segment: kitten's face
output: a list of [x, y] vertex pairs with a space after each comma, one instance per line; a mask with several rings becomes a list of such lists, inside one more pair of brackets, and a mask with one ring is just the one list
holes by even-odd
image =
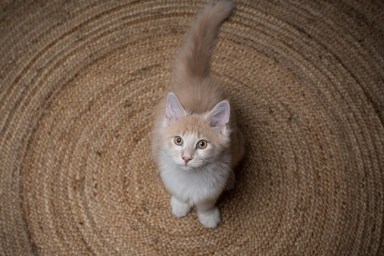
[[208, 163], [213, 161], [221, 149], [217, 147], [219, 145], [214, 145], [207, 137], [197, 132], [188, 131], [183, 133], [178, 133], [170, 137], [167, 144], [169, 153], [173, 160], [176, 164], [185, 168], [198, 168], [203, 166]]
[[223, 150], [227, 149], [229, 144], [229, 132], [226, 128], [224, 133], [210, 126], [208, 121], [203, 115], [189, 115], [184, 117], [171, 125], [165, 125], [164, 132], [164, 137], [165, 147], [169, 156], [171, 157], [175, 164], [185, 169], [198, 168], [210, 163], [217, 161], [219, 156]]
[[230, 132], [227, 126], [229, 119], [229, 105], [228, 101], [221, 101], [209, 112], [201, 114], [190, 114], [186, 112], [175, 94], [169, 93], [167, 98], [166, 113], [163, 125], [163, 139], [168, 153], [176, 164], [184, 168], [198, 168], [203, 166], [208, 163], [215, 161], [222, 151], [228, 148]]

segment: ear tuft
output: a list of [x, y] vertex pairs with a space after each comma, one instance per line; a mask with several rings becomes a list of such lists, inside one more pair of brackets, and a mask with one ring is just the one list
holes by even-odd
[[177, 96], [173, 92], [169, 92], [167, 96], [166, 105], [166, 117], [168, 124], [171, 124], [175, 122], [181, 118], [186, 116], [186, 112], [180, 102]]
[[209, 120], [210, 126], [216, 128], [221, 132], [223, 132], [226, 127], [227, 126], [225, 125], [229, 123], [230, 113], [230, 105], [228, 101], [227, 100], [223, 100], [217, 104], [216, 105], [206, 116], [207, 120]]

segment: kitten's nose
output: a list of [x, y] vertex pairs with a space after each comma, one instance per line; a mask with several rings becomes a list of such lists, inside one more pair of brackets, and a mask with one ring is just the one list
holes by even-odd
[[192, 157], [187, 156], [183, 156], [182, 159], [184, 160], [185, 164], [186, 166], [187, 164], [191, 159], [192, 161]]

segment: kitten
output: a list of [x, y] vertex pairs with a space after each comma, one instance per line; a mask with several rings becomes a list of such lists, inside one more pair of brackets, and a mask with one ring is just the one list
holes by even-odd
[[227, 0], [222, 0], [217, 2], [207, 4], [197, 16], [188, 33], [176, 57], [171, 87], [171, 91], [155, 109], [155, 123], [153, 131], [152, 150], [154, 158], [160, 170], [160, 175], [165, 186], [171, 195], [171, 202], [172, 213], [179, 218], [188, 214], [195, 205], [201, 224], [209, 228], [214, 228], [220, 223], [220, 213], [215, 204], [222, 191], [234, 186], [234, 176], [233, 169], [243, 157], [243, 138], [236, 125], [229, 101], [225, 99], [223, 91], [216, 81], [210, 77], [210, 58], [213, 44], [219, 29], [223, 21], [230, 16], [234, 8], [234, 2]]

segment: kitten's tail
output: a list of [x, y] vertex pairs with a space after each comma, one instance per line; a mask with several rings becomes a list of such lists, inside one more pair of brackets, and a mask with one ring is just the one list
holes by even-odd
[[208, 3], [197, 16], [191, 26], [176, 58], [175, 65], [175, 75], [185, 78], [204, 78], [209, 75], [210, 61], [211, 54], [214, 42], [222, 22], [230, 16], [235, 6], [234, 2], [230, 0], [218, 0], [220, 1]]

